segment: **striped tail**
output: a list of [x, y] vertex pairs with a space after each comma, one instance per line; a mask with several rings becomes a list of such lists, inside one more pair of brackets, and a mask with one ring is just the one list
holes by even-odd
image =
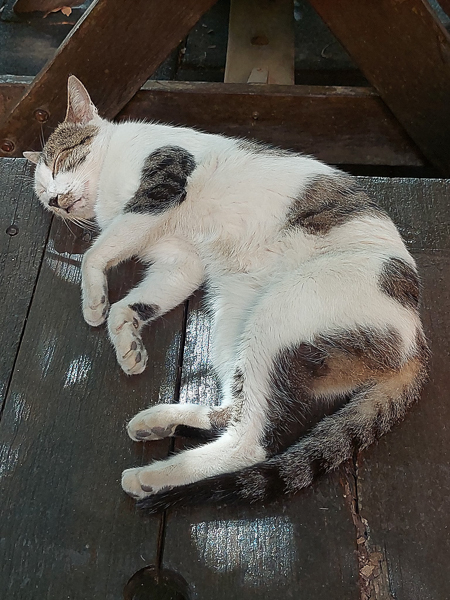
[[355, 450], [362, 450], [386, 433], [406, 415], [408, 409], [417, 399], [427, 375], [426, 361], [418, 357], [409, 362], [394, 376], [385, 381], [377, 382], [355, 393], [348, 404], [333, 414], [324, 418], [306, 435], [300, 441], [283, 452], [263, 462], [236, 472], [222, 474], [183, 486], [160, 492], [138, 501], [138, 507], [152, 513], [178, 506], [212, 503], [240, 503], [269, 502], [284, 494], [294, 494], [309, 486], [318, 475], [332, 471], [345, 461], [351, 458]]

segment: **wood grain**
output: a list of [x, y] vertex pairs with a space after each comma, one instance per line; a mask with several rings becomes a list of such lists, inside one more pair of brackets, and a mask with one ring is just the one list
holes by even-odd
[[378, 188], [380, 201], [394, 216], [407, 239], [416, 259], [423, 282], [424, 295], [422, 311], [426, 333], [429, 338], [432, 352], [431, 377], [417, 406], [411, 412], [404, 423], [359, 457], [358, 474], [358, 499], [360, 515], [367, 522], [368, 544], [372, 551], [380, 556], [387, 568], [389, 589], [392, 596], [398, 600], [447, 598], [450, 581], [450, 574], [447, 566], [450, 556], [446, 533], [450, 527], [450, 517], [446, 508], [450, 491], [449, 457], [450, 437], [450, 410], [447, 396], [450, 383], [448, 360], [450, 352], [450, 329], [448, 315], [450, 304], [450, 220], [448, 210], [450, 182], [435, 180], [365, 180], [363, 184], [373, 192]]
[[179, 0], [169, 3], [162, 3], [157, 0], [135, 0], [128, 10], [124, 10], [122, 0], [97, 0], [86, 12], [72, 30], [50, 63], [41, 71], [25, 94], [0, 125], [0, 147], [6, 138], [13, 144], [14, 149], [7, 153], [8, 156], [20, 156], [23, 151], [38, 145], [40, 125], [34, 116], [36, 109], [45, 110], [50, 116], [45, 126], [48, 131], [65, 117], [67, 77], [72, 73], [81, 79], [89, 91], [102, 116], [110, 118], [115, 116], [172, 50], [186, 35], [202, 14], [213, 4], [215, 0]]
[[32, 169], [24, 159], [0, 159], [0, 287], [1, 291], [0, 302], [1, 306], [0, 317], [0, 411], [1, 411], [9, 383], [12, 370], [25, 324], [47, 239], [51, 218], [43, 209], [34, 194], [32, 186]]
[[[21, 600], [61, 598], [100, 600], [122, 598], [125, 585], [135, 572], [149, 564], [158, 566], [159, 517], [146, 518], [136, 513], [134, 501], [123, 493], [120, 486], [121, 470], [167, 456], [168, 441], [144, 445], [131, 442], [123, 426], [131, 416], [152, 403], [173, 401], [183, 321], [183, 306], [149, 328], [144, 338], [149, 354], [148, 366], [143, 376], [127, 377], [118, 366], [104, 328], [91, 329], [83, 321], [80, 308], [80, 260], [89, 242], [83, 241], [87, 234], [76, 229], [73, 237], [60, 220], [55, 220], [16, 363], [0, 426], [0, 529], [0, 597]], [[111, 277], [110, 299], [119, 298], [138, 276], [136, 267], [129, 263]]]
[[378, 0], [374, 2], [361, 2], [357, 0], [345, 0], [337, 3], [327, 0], [311, 0], [312, 5], [344, 46], [395, 116], [428, 159], [445, 175], [450, 174], [450, 113], [448, 109], [450, 98], [450, 36], [426, 0], [410, 0], [406, 2], [391, 0]]

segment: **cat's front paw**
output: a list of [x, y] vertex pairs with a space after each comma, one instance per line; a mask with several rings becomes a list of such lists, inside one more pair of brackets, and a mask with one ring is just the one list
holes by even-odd
[[88, 297], [83, 299], [82, 309], [83, 311], [83, 316], [86, 322], [91, 326], [96, 327], [104, 323], [107, 317], [109, 309], [109, 303], [106, 292], [99, 297], [95, 298]]
[[108, 329], [111, 340], [115, 348], [118, 363], [126, 374], [131, 375], [141, 374], [145, 369], [148, 358], [147, 352], [142, 341], [139, 331], [139, 326], [136, 327], [137, 322], [128, 306], [123, 307], [119, 303], [112, 305], [108, 321]]

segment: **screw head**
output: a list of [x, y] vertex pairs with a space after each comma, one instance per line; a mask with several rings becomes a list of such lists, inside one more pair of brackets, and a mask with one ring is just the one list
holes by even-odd
[[259, 116], [259, 112], [255, 111], [252, 114], [252, 119], [254, 120], [258, 120]]
[[37, 121], [42, 123], [47, 121], [49, 118], [49, 114], [46, 110], [42, 109], [36, 109], [34, 113], [34, 117]]
[[12, 224], [6, 229], [6, 233], [11, 237], [17, 235], [19, 231], [18, 226], [14, 224]]
[[15, 147], [14, 143], [10, 140], [6, 139], [2, 141], [0, 147], [1, 151], [7, 153], [13, 152], [13, 151]]

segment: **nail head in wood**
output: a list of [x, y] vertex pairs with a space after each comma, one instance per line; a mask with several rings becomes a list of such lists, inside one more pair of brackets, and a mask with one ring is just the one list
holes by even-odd
[[19, 231], [17, 225], [13, 224], [14, 225], [10, 225], [6, 230], [6, 232], [10, 237], [17, 235]]
[[37, 109], [34, 113], [34, 117], [37, 121], [42, 123], [46, 122], [49, 118], [49, 113], [45, 110], [41, 109]]
[[10, 140], [6, 139], [2, 141], [0, 148], [3, 151], [1, 152], [9, 153], [13, 152], [15, 147], [14, 143]]

